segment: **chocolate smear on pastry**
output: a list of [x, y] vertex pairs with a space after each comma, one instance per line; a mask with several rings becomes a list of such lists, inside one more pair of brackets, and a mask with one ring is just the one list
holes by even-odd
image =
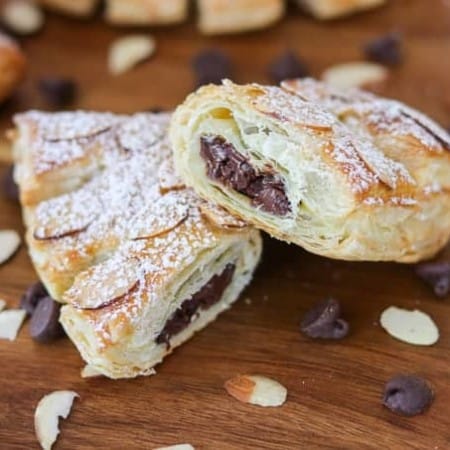
[[224, 291], [231, 281], [235, 270], [235, 265], [230, 263], [225, 268], [221, 274], [215, 275], [196, 293], [189, 299], [184, 300], [180, 306], [166, 323], [163, 329], [156, 339], [157, 344], [166, 343], [169, 347], [171, 337], [177, 334], [186, 328], [191, 323], [192, 319], [199, 310], [204, 310], [209, 308], [219, 301], [222, 297]]

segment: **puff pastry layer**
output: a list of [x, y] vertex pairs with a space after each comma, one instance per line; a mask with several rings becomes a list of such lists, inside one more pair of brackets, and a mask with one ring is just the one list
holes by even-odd
[[166, 114], [138, 114], [131, 116], [81, 112], [55, 113], [28, 112], [15, 117], [17, 128], [15, 145], [16, 179], [20, 187], [25, 221], [27, 228], [26, 238], [34, 265], [52, 297], [68, 305], [63, 306], [60, 319], [66, 331], [91, 369], [112, 378], [130, 377], [153, 373], [153, 367], [175, 348], [212, 320], [235, 300], [250, 280], [261, 254], [261, 240], [258, 232], [220, 208], [202, 200], [178, 178], [174, 170], [166, 134], [170, 116]]
[[297, 3], [306, 10], [319, 19], [325, 20], [332, 19], [348, 15], [370, 9], [380, 6], [386, 2], [386, 0], [297, 0]]
[[280, 88], [255, 85], [238, 86], [228, 81], [221, 86], [206, 86], [194, 93], [176, 110], [171, 125], [170, 136], [179, 173], [203, 198], [213, 201], [250, 223], [283, 240], [295, 243], [314, 253], [346, 260], [385, 260], [412, 262], [432, 256], [448, 241], [450, 233], [450, 146], [448, 134], [424, 115], [396, 101], [384, 99], [361, 91], [337, 92], [321, 83], [309, 79], [286, 82]]
[[216, 34], [242, 32], [266, 27], [279, 20], [284, 14], [285, 8], [283, 0], [241, 0], [237, 1], [231, 0], [198, 0], [199, 22], [199, 27], [202, 32], [206, 34]]

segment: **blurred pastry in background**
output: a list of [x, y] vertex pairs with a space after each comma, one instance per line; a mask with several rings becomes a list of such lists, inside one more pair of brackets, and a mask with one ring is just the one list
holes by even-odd
[[86, 17], [92, 15], [96, 8], [100, 1], [97, 0], [38, 0], [38, 3], [47, 8], [53, 10], [70, 15], [78, 17]]
[[297, 0], [298, 4], [317, 18], [324, 20], [337, 18], [380, 6], [386, 2], [386, 0]]
[[5, 35], [0, 33], [0, 103], [10, 96], [17, 87], [24, 77], [26, 68], [26, 60], [25, 56], [17, 44], [12, 39]]
[[199, 22], [200, 31], [205, 34], [217, 34], [243, 32], [255, 29], [264, 28], [271, 25], [282, 17], [285, 11], [284, 0], [242, 0], [238, 2], [231, 0], [198, 0]]
[[178, 23], [186, 20], [188, 15], [188, 0], [106, 0], [105, 18], [107, 22], [116, 25], [157, 25]]

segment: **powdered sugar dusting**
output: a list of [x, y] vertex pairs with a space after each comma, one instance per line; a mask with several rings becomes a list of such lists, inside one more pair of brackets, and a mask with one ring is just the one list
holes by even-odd
[[31, 146], [30, 151], [32, 158], [33, 172], [37, 175], [65, 166], [75, 161], [89, 157], [94, 158], [96, 153], [101, 150], [102, 159], [107, 160], [109, 156], [116, 157], [110, 153], [116, 153], [120, 149], [111, 137], [113, 133], [113, 128], [123, 121], [124, 117], [106, 113], [95, 113], [79, 111], [73, 112], [66, 112], [55, 114], [32, 111], [27, 113], [15, 116], [15, 121], [20, 131], [27, 127], [32, 129], [31, 142], [26, 143]]
[[353, 89], [343, 92], [338, 91], [330, 86], [312, 79], [287, 81], [282, 84], [283, 88], [313, 102], [321, 102], [321, 105], [339, 117], [345, 117], [349, 115], [357, 118], [362, 124], [374, 128], [373, 132], [388, 133], [396, 137], [413, 137], [428, 150], [443, 149], [450, 150], [450, 138], [447, 132], [425, 115], [397, 101], [379, 97], [359, 89]]
[[254, 100], [254, 104], [264, 112], [274, 116], [284, 121], [292, 122], [299, 126], [317, 130], [330, 131], [336, 121], [333, 115], [324, 109], [305, 101], [298, 97], [293, 96], [286, 92], [276, 87], [264, 86], [265, 95]]
[[[143, 306], [155, 297], [155, 293], [166, 275], [191, 263], [199, 251], [218, 245], [219, 234], [200, 213], [200, 205], [204, 203], [191, 190], [177, 186], [174, 190], [160, 184], [161, 166], [165, 167], [166, 177], [175, 178], [170, 172], [171, 151], [166, 137], [170, 114], [137, 114], [129, 117], [113, 116], [113, 125], [96, 137], [103, 135], [107, 142], [98, 142], [98, 157], [105, 162], [104, 153], [108, 153], [108, 164], [99, 164], [90, 180], [76, 190], [42, 202], [37, 205], [31, 218], [32, 232], [42, 240], [34, 242], [49, 259], [51, 270], [56, 271], [63, 277], [79, 272], [73, 285], [65, 292], [64, 299], [75, 307], [95, 314], [94, 324], [101, 339], [114, 339], [108, 324], [117, 320], [136, 321]], [[17, 119], [22, 127], [32, 118], [39, 136], [45, 135], [47, 114], [34, 112]], [[66, 130], [71, 139], [52, 142], [54, 146], [65, 151], [74, 134]], [[58, 113], [51, 116], [51, 127], [55, 130], [65, 130], [66, 125], [58, 125]], [[77, 144], [84, 150], [92, 142], [77, 140]], [[41, 147], [33, 146], [30, 151], [36, 151], [41, 155]], [[60, 119], [66, 123], [68, 117], [65, 113]], [[89, 115], [92, 121], [96, 121], [96, 115]], [[92, 130], [93, 126], [87, 124], [86, 129]]]

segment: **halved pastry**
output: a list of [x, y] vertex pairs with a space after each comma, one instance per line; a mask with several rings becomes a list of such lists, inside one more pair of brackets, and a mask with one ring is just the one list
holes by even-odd
[[187, 19], [189, 2], [185, 0], [106, 0], [105, 18], [107, 22], [116, 25], [159, 25], [177, 23], [181, 22]]
[[[64, 304], [60, 319], [66, 331], [91, 369], [112, 379], [153, 373], [153, 367], [175, 348], [212, 320], [235, 300], [251, 278], [261, 253], [261, 240], [258, 232], [220, 208], [202, 200], [179, 179], [174, 170], [166, 134], [170, 116], [166, 114], [138, 114], [131, 116], [117, 116], [98, 113], [48, 113], [30, 112], [16, 117], [16, 177], [21, 190], [24, 216], [27, 227], [26, 238], [33, 263], [50, 294]], [[45, 174], [37, 173], [45, 167]]]
[[287, 82], [280, 87], [269, 87], [253, 84], [240, 87], [226, 80], [221, 86], [205, 86], [192, 95], [176, 110], [172, 120], [170, 134], [177, 169], [188, 185], [193, 187], [199, 195], [220, 205], [244, 220], [280, 239], [297, 244], [314, 253], [346, 260], [385, 260], [412, 262], [432, 256], [448, 241], [450, 233], [450, 144], [448, 134], [427, 117], [396, 101], [383, 99], [361, 91], [337, 92], [323, 84], [310, 79]]
[[199, 22], [200, 31], [207, 34], [237, 33], [267, 27], [280, 19], [284, 15], [285, 8], [283, 0], [241, 0], [237, 1], [231, 0], [198, 0]]
[[385, 3], [387, 0], [297, 0], [298, 4], [317, 18], [324, 20], [337, 18], [377, 7]]

